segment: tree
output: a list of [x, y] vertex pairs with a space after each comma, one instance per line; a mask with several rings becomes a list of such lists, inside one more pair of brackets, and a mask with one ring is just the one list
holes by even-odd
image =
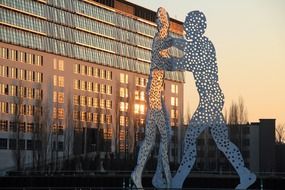
[[43, 172], [44, 171], [45, 171], [49, 161], [51, 160], [50, 153], [52, 152], [51, 147], [52, 149], [52, 130], [51, 132], [52, 126], [52, 116], [51, 118], [52, 113], [52, 109], [51, 109], [53, 105], [52, 101], [47, 101], [50, 99], [47, 97], [52, 97], [52, 86], [51, 88], [52, 83], [50, 81], [46, 97], [46, 99], [42, 104], [45, 109], [43, 109], [43, 115], [41, 124], [42, 124], [41, 128], [40, 129], [40, 137], [41, 141], [40, 160]]
[[25, 156], [21, 146], [21, 142], [24, 135], [24, 127], [22, 122], [24, 113], [24, 108], [23, 99], [25, 95], [24, 92], [24, 88], [22, 85], [22, 81], [19, 81], [17, 87], [18, 91], [17, 95], [13, 97], [13, 104], [15, 105], [15, 109], [13, 113], [12, 112], [13, 116], [11, 123], [10, 124], [10, 132], [12, 128], [12, 133], [10, 133], [11, 137], [10, 146], [12, 145], [13, 147], [13, 158], [16, 164], [16, 171], [20, 171], [22, 168]]
[[32, 164], [33, 168], [41, 166], [40, 165], [41, 152], [42, 144], [41, 139], [43, 131], [42, 120], [42, 97], [42, 93], [41, 86], [40, 83], [37, 87], [35, 97], [35, 108], [33, 120], [34, 120], [32, 135]]
[[65, 124], [66, 124], [64, 132], [64, 144], [65, 142], [64, 149], [64, 156], [68, 161], [73, 152], [73, 148], [74, 132], [74, 128], [73, 111], [73, 107], [71, 102], [71, 98], [72, 97], [68, 96], [67, 101], [67, 114], [65, 118]]
[[115, 118], [114, 117], [115, 122], [114, 122], [115, 124], [112, 137], [113, 138], [112, 140], [116, 155], [118, 156], [120, 152], [120, 118], [120, 103], [121, 99], [120, 94], [120, 87], [119, 78], [116, 78], [115, 81], [116, 81], [116, 85], [113, 86], [117, 87], [115, 89], [115, 95], [113, 107]]
[[187, 107], [186, 115], [184, 115], [185, 118], [183, 120], [183, 124], [189, 125], [187, 124], [189, 124], [191, 119], [191, 114], [190, 107], [188, 104]]
[[[134, 123], [135, 117], [134, 109], [135, 103], [135, 97], [133, 96], [134, 90], [134, 83], [130, 83], [128, 86], [128, 104], [127, 117], [128, 115], [127, 124], [127, 130], [125, 124], [125, 157], [127, 157], [126, 154], [127, 153], [126, 148], [128, 145], [128, 153], [131, 155], [133, 155], [135, 148], [135, 121]], [[126, 139], [127, 137], [128, 141], [126, 143]]]
[[233, 101], [230, 107], [228, 115], [228, 118], [225, 118], [228, 123], [229, 124], [233, 125], [240, 124], [246, 124], [248, 121], [247, 114], [247, 110], [244, 104], [244, 101], [242, 97], [239, 97], [238, 103], [237, 103]]
[[285, 124], [278, 124], [276, 128], [275, 127], [276, 138], [276, 142], [280, 144], [285, 143]]

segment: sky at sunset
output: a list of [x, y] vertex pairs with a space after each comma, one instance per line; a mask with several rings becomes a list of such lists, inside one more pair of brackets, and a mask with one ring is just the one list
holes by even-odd
[[[205, 34], [213, 43], [216, 49], [218, 68], [219, 66], [219, 81], [225, 96], [225, 106], [228, 110], [232, 101], [238, 101], [239, 97], [243, 97], [248, 113], [248, 118], [250, 122], [257, 121], [261, 118], [275, 118], [277, 124], [285, 124], [285, 10], [285, 0], [180, 0], [129, 0], [129, 1], [150, 9], [156, 11], [159, 6], [166, 8], [171, 17], [183, 21], [187, 13], [192, 10], [199, 10], [204, 12], [206, 16], [208, 26]], [[185, 93], [187, 94], [184, 99], [184, 110], [189, 109], [192, 115], [196, 108], [198, 103], [198, 97], [193, 78], [191, 73], [186, 73]]]

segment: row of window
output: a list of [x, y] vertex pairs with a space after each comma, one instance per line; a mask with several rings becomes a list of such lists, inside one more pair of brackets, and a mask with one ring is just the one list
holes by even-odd
[[14, 79], [24, 80], [32, 82], [42, 83], [43, 81], [43, 74], [40, 72], [33, 71], [22, 69], [17, 68], [13, 67], [3, 66], [5, 65], [0, 65], [0, 77], [6, 77]]
[[[86, 61], [95, 62], [100, 64], [131, 71], [149, 75], [149, 64], [145, 62], [120, 56], [105, 52], [96, 50], [91, 48], [73, 44], [66, 42], [61, 41], [43, 36], [22, 31], [7, 27], [2, 27], [1, 29], [3, 33], [0, 37], [1, 41], [5, 41], [10, 43], [19, 44], [23, 46], [50, 52], [79, 59], [82, 59]], [[178, 81], [184, 81], [183, 73], [179, 72], [166, 72], [166, 78]], [[29, 42], [33, 41], [33, 43]]]
[[19, 123], [11, 121], [5, 120], [0, 120], [0, 131], [8, 132], [8, 128], [10, 132], [17, 132], [17, 128], [19, 128], [19, 131], [24, 133], [28, 132], [26, 133], [31, 133], [36, 129], [34, 128], [39, 128], [39, 125], [34, 123], [23, 122], [19, 122]]
[[[40, 140], [32, 140], [28, 139], [28, 140], [23, 139], [19, 139], [18, 142], [18, 146], [20, 150], [41, 150], [41, 147], [42, 145]], [[8, 138], [0, 138], [0, 149], [5, 149], [16, 150], [17, 146], [17, 140], [14, 138], [6, 139]], [[57, 150], [59, 151], [63, 151], [63, 142], [61, 141], [59, 141], [57, 145]]]
[[[122, 55], [134, 57], [133, 53], [136, 52], [140, 58], [143, 58], [139, 55], [147, 55], [144, 60], [149, 60], [150, 56], [150, 52], [139, 52], [144, 50], [133, 47], [128, 47], [127, 45], [123, 44], [114, 45], [116, 42], [83, 32], [66, 27], [44, 21], [40, 19], [34, 17], [23, 15], [7, 9], [0, 8], [3, 12], [4, 17], [3, 18], [5, 22], [10, 24], [15, 25], [32, 30], [45, 33], [45, 30], [47, 34], [57, 38], [62, 39], [73, 42], [79, 42], [114, 52], [116, 47], [117, 53], [122, 53]], [[137, 45], [149, 48], [151, 48], [151, 39], [120, 29], [89, 19], [58, 10], [52, 7], [47, 8], [53, 10], [50, 12], [54, 12], [60, 14], [60, 16], [54, 16], [57, 14], [51, 14], [54, 18], [50, 18], [62, 24], [68, 23], [63, 19], [66, 13], [68, 18], [72, 18], [75, 17], [75, 25], [80, 28], [83, 23], [89, 28], [83, 27], [83, 28], [88, 30], [94, 32], [94, 29], [88, 29], [93, 25], [89, 23], [95, 24], [97, 29], [98, 29], [98, 33], [102, 33], [106, 27], [110, 31], [114, 31], [118, 30], [118, 32], [111, 32], [115, 34], [111, 35], [106, 35], [123, 41], [126, 43], [131, 43], [136, 46]], [[73, 19], [65, 19], [70, 23]], [[68, 25], [73, 26], [74, 24], [71, 23]], [[147, 24], [141, 23], [143, 26]], [[137, 49], [133, 52], [133, 48]], [[52, 27], [55, 30], [51, 30]], [[123, 48], [120, 46], [125, 46]], [[77, 26], [76, 24], [80, 24]], [[140, 38], [136, 40], [136, 38]]]
[[40, 99], [40, 101], [43, 97], [43, 91], [40, 89], [25, 87], [19, 85], [19, 86], [14, 85], [10, 84], [4, 84], [0, 83], [0, 95], [18, 96], [20, 97], [32, 99]]
[[[66, 40], [72, 42], [78, 42], [113, 52], [119, 53], [126, 56], [135, 57], [134, 52], [140, 53], [140, 49], [135, 47], [120, 43], [114, 41], [106, 38], [99, 37], [99, 36], [73, 29], [44, 21], [40, 19], [33, 17], [17, 13], [13, 11], [1, 8], [0, 7], [0, 11], [3, 12], [3, 21], [7, 23], [31, 30], [43, 33], [47, 30], [47, 34], [57, 38]], [[67, 13], [71, 17], [79, 17], [74, 15]], [[110, 29], [111, 26], [105, 25], [106, 28]], [[63, 12], [59, 12], [52, 8], [57, 13], [65, 13]], [[126, 40], [126, 43], [129, 43], [128, 37]], [[100, 27], [100, 31], [104, 28]], [[134, 33], [131, 37], [135, 37]], [[63, 17], [59, 17], [60, 19], [65, 18]], [[51, 30], [52, 27], [56, 30]], [[122, 31], [121, 34], [122, 34], [126, 31]], [[149, 51], [146, 55], [150, 54]], [[83, 21], [87, 21], [84, 18]], [[103, 25], [98, 23], [97, 25]], [[137, 50], [134, 51], [134, 47]], [[116, 38], [118, 35], [116, 33]], [[149, 55], [147, 61], [150, 57]], [[65, 22], [61, 23], [64, 24]], [[150, 46], [147, 47], [150, 48]], [[95, 21], [90, 21], [93, 22]]]
[[76, 105], [91, 107], [98, 108], [100, 105], [100, 108], [105, 109], [112, 109], [112, 101], [107, 99], [90, 97], [86, 96], [74, 95], [73, 100], [73, 104]]
[[1, 0], [1, 3], [10, 7], [11, 7], [27, 12], [37, 15], [42, 16], [40, 17], [45, 17], [44, 5], [38, 2], [29, 0], [28, 1], [16, 0]]
[[74, 64], [74, 73], [84, 75], [96, 77], [100, 77], [101, 79], [112, 80], [112, 71], [104, 70], [105, 69], [100, 69], [95, 67], [89, 66], [78, 64]]
[[[143, 91], [135, 90], [135, 97], [134, 95], [135, 100], [139, 100], [144, 101], [145, 99], [145, 91]], [[120, 97], [124, 98], [128, 98], [128, 88], [126, 88], [120, 87]]]
[[148, 79], [141, 77], [137, 77], [136, 76], [135, 81], [136, 86], [145, 87], [146, 87], [148, 80]]
[[73, 119], [75, 120], [79, 120], [84, 122], [88, 122], [104, 124], [111, 124], [112, 122], [112, 115], [100, 114], [91, 112], [81, 111], [74, 111], [73, 114]]
[[74, 80], [74, 89], [79, 90], [83, 90], [91, 92], [106, 94], [111, 95], [112, 93], [112, 86], [110, 85], [94, 83], [89, 81], [78, 80]]
[[29, 16], [22, 14], [16, 14], [13, 11], [2, 8], [0, 8], [1, 13], [1, 18], [4, 22], [24, 28], [30, 29], [31, 30], [40, 32], [44, 33], [45, 29], [44, 26], [44, 22], [41, 22], [41, 20], [34, 17]]
[[37, 106], [25, 104], [20, 104], [4, 102], [0, 102], [0, 113], [15, 114], [13, 115], [18, 114], [17, 110], [19, 109], [19, 114], [21, 115], [34, 116], [35, 114], [36, 113], [40, 115], [42, 115], [42, 108], [41, 106]]
[[[95, 6], [89, 4], [81, 1], [71, 1], [69, 2], [61, 1], [61, 3], [54, 1], [48, 1], [48, 4], [59, 7], [64, 8], [73, 12], [76, 12], [87, 15], [98, 20], [125, 28], [132, 31], [140, 31], [140, 32], [148, 35], [153, 36], [156, 31], [156, 28], [147, 24], [140, 22], [136, 21], [133, 19], [111, 11], [106, 10], [102, 8]], [[35, 1], [25, 1], [24, 3], [20, 0], [12, 0], [14, 1], [7, 0], [3, 0], [3, 4], [28, 12], [32, 13], [39, 16], [48, 18], [54, 21], [64, 24], [72, 24], [73, 19], [72, 19], [75, 15], [61, 9], [59, 9], [39, 3]]]
[[7, 59], [14, 61], [18, 61], [23, 63], [32, 64], [38, 66], [43, 66], [43, 57], [39, 55], [28, 53], [17, 50], [1, 47], [0, 48], [0, 58]]
[[[137, 103], [133, 105], [134, 107], [134, 113], [137, 114], [145, 114], [145, 105], [143, 104], [137, 104]], [[120, 111], [123, 112], [128, 112], [129, 108], [129, 103], [127, 102], [120, 102]]]

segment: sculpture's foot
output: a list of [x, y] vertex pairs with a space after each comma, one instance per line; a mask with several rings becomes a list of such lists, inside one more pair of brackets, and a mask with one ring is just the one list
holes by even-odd
[[167, 187], [166, 182], [166, 180], [162, 177], [161, 173], [159, 174], [156, 172], [152, 179], [152, 183], [155, 188], [159, 189], [163, 189]]
[[182, 189], [183, 183], [182, 181], [181, 183], [181, 179], [180, 179], [175, 176], [172, 180], [171, 184], [171, 188], [174, 189]]
[[249, 172], [248, 174], [240, 176], [240, 184], [238, 185], [237, 186], [235, 189], [246, 189], [253, 184], [256, 180], [256, 175], [253, 173]]
[[142, 190], [143, 190], [142, 183], [141, 184], [141, 180], [136, 174], [134, 170], [131, 175], [131, 178], [133, 182], [137, 189]]

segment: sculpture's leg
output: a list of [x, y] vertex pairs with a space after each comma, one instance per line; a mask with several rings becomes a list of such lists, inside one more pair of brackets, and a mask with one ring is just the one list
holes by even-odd
[[151, 151], [155, 143], [156, 133], [156, 129], [153, 116], [151, 115], [147, 115], [150, 117], [147, 117], [146, 125], [145, 138], [140, 149], [137, 160], [137, 164], [134, 170], [131, 175], [131, 177], [134, 183], [138, 189], [143, 189], [141, 181], [141, 178], [144, 167]]
[[212, 127], [211, 125], [211, 133], [213, 138], [216, 143], [219, 150], [223, 152], [226, 157], [230, 162], [238, 174], [240, 178], [240, 184], [235, 188], [240, 189], [246, 189], [255, 182], [256, 178], [255, 174], [250, 172], [245, 166], [241, 153], [236, 145], [232, 143], [229, 139], [228, 134], [228, 129], [225, 123], [222, 115], [220, 115], [218, 119]]
[[199, 136], [204, 130], [207, 126], [205, 125], [195, 126], [193, 122], [190, 122], [185, 135], [184, 140], [184, 151], [183, 155], [182, 160], [176, 174], [173, 178], [172, 183], [172, 188], [182, 188], [184, 182], [186, 178], [190, 172], [195, 162], [197, 154], [196, 151], [196, 140]]
[[[157, 161], [157, 165], [154, 176], [153, 175], [152, 182], [153, 186], [158, 189], [164, 188], [166, 187], [166, 183], [167, 183], [165, 179], [164, 177], [163, 179], [163, 175], [164, 169], [163, 171], [162, 156], [162, 152], [161, 154], [162, 148], [159, 148], [159, 153]], [[162, 143], [160, 143], [160, 146], [162, 146]]]
[[[158, 157], [156, 170], [154, 175], [152, 179], [152, 183], [155, 188], [160, 189], [165, 188], [167, 183], [165, 179], [164, 177], [163, 179], [163, 173], [162, 158], [161, 151], [162, 149], [160, 148]], [[171, 143], [172, 133], [170, 125], [169, 115], [166, 108], [165, 104], [163, 104], [164, 117], [165, 117], [167, 133], [168, 133], [168, 144], [170, 144]], [[162, 143], [160, 143], [160, 147], [162, 145]]]
[[165, 116], [163, 110], [159, 110], [161, 111], [156, 111], [156, 115], [155, 113], [156, 119], [156, 124], [158, 128], [160, 134], [161, 140], [160, 147], [161, 159], [166, 180], [167, 184], [166, 187], [169, 188], [171, 187], [171, 175], [169, 166], [168, 151], [168, 129], [167, 131]]

